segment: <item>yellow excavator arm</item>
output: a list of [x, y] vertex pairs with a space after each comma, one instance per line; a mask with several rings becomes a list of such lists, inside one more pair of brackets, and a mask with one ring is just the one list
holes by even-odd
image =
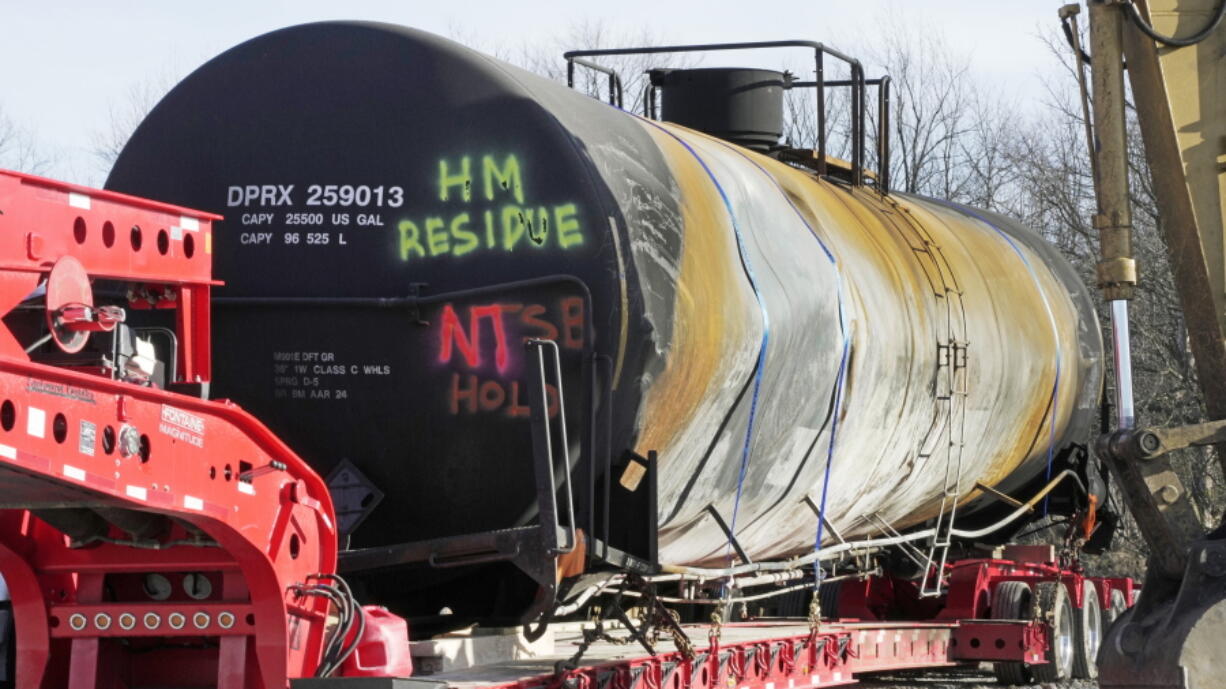
[[[1083, 62], [1090, 62], [1094, 124], [1089, 132], [1098, 209], [1093, 221], [1100, 235], [1101, 258], [1097, 277], [1112, 314], [1117, 416], [1115, 429], [1099, 439], [1097, 449], [1112, 471], [1151, 551], [1142, 599], [1110, 628], [1099, 653], [1100, 686], [1112, 689], [1209, 689], [1226, 685], [1226, 527], [1206, 533], [1166, 453], [1193, 445], [1226, 445], [1226, 203], [1226, 24], [1226, 0], [1089, 0], [1089, 56], [1082, 52], [1076, 27], [1077, 4], [1060, 10], [1076, 52], [1079, 77]], [[1210, 422], [1177, 428], [1140, 428], [1132, 411], [1127, 305], [1139, 275], [1132, 256], [1125, 118], [1125, 77], [1131, 91], [1179, 298], [1184, 312], [1192, 353]], [[1226, 470], [1226, 451], [1217, 452]], [[1083, 97], [1089, 91], [1082, 76]]]
[[1181, 37], [1214, 25], [1222, 0], [1142, 0], [1124, 13], [1132, 20], [1124, 34], [1124, 48], [1134, 100], [1167, 237], [1171, 240], [1172, 265], [1187, 318], [1193, 350], [1210, 417], [1226, 418], [1226, 256], [1226, 204], [1222, 203], [1226, 190], [1226, 29], [1219, 25], [1190, 46], [1161, 45], [1141, 30], [1138, 19], [1163, 36]]

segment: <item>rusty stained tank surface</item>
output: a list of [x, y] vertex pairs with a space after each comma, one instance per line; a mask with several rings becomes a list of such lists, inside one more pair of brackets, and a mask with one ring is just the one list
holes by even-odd
[[[827, 459], [832, 458], [827, 514], [841, 534], [858, 535], [878, 530], [868, 514], [902, 529], [936, 515], [948, 463], [960, 467], [960, 495], [972, 498], [976, 481], [1011, 491], [1046, 467], [1049, 448], [1058, 453], [1097, 401], [1100, 347], [1086, 301], [1069, 295], [1076, 282], [1032, 233], [1000, 217], [898, 194], [889, 197], [825, 180], [733, 145], [666, 124], [646, 123], [670, 163], [686, 223], [671, 319], [673, 336], [660, 377], [645, 391], [639, 449], [674, 448], [662, 458], [662, 559], [671, 562], [712, 561], [723, 557], [726, 538], [702, 508], [713, 503], [724, 515], [738, 515], [738, 538], [753, 558], [813, 548], [814, 516], [802, 497], [820, 498]], [[740, 478], [754, 366], [767, 329], [764, 368], [744, 479]], [[846, 337], [847, 363], [836, 428], [831, 414]], [[720, 217], [699, 217], [700, 209], [724, 209]], [[737, 233], [743, 237], [743, 260], [738, 260]], [[734, 485], [745, 485], [738, 507]], [[738, 285], [739, 299], [729, 295], [729, 285]], [[731, 327], [714, 338], [720, 321]]]
[[828, 465], [827, 515], [844, 536], [870, 532], [877, 518], [901, 528], [927, 520], [940, 508], [947, 466], [956, 468], [960, 501], [974, 507], [977, 480], [1009, 492], [1031, 482], [1083, 434], [1094, 415], [1101, 381], [1101, 345], [1091, 302], [1071, 268], [1036, 233], [1002, 217], [934, 200], [851, 187], [683, 127], [640, 118], [447, 40], [400, 26], [334, 22], [292, 27], [250, 40], [205, 64], [169, 93], [136, 131], [113, 169], [107, 187], [226, 214], [216, 229], [217, 304], [215, 316], [216, 395], [232, 397], [262, 418], [325, 475], [345, 460], [387, 495], [351, 534], [353, 547], [385, 545], [504, 527], [534, 518], [525, 385], [530, 370], [521, 340], [544, 336], [561, 344], [573, 463], [585, 463], [583, 358], [607, 356], [612, 371], [607, 406], [614, 459], [629, 451], [659, 455], [659, 548], [664, 564], [722, 562], [727, 538], [704, 508], [715, 506], [753, 559], [781, 557], [813, 548], [817, 521], [803, 499], [821, 500]]

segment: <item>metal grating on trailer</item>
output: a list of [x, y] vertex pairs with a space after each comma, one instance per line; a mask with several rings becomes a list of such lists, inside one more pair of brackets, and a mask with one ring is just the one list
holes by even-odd
[[[662, 640], [656, 656], [648, 656], [638, 643], [593, 642], [582, 660], [582, 667], [555, 676], [555, 663], [569, 659], [582, 641], [582, 630], [572, 627], [554, 631], [553, 650], [536, 656], [490, 662], [419, 677], [459, 689], [481, 688], [532, 689], [561, 686], [573, 689], [803, 689], [851, 684], [856, 673], [904, 668], [946, 667], [956, 663], [951, 657], [951, 642], [957, 624], [870, 624], [846, 623], [822, 625], [814, 634], [805, 623], [749, 623], [724, 626], [716, 644], [696, 648], [694, 657], [688, 660], [675, 650], [670, 640]], [[690, 639], [705, 643], [708, 626], [685, 626]], [[481, 661], [480, 643], [461, 647], [472, 659]]]

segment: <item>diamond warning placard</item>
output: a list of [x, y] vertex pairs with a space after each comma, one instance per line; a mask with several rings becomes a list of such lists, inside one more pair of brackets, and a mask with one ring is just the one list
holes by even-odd
[[334, 505], [340, 534], [344, 535], [351, 534], [366, 517], [374, 510], [384, 497], [384, 493], [380, 490], [348, 460], [342, 460], [329, 474], [326, 480]]

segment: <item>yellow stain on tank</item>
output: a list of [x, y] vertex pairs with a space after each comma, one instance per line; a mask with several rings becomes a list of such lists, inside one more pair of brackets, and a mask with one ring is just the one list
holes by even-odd
[[[1010, 400], [991, 399], [992, 404], [1008, 404], [1023, 412], [1023, 418], [1012, 425], [1012, 442], [990, 459], [987, 472], [976, 478], [993, 487], [1028, 463], [1045, 462], [1048, 439], [1053, 427], [1058, 438], [1071, 417], [1079, 388], [1075, 380], [1079, 354], [1076, 329], [1077, 313], [1065, 290], [1029, 249], [1019, 244], [1018, 249], [1038, 270], [1028, 271], [1022, 258], [996, 231], [967, 215], [901, 195], [883, 196], [871, 189], [855, 188], [818, 178], [814, 173], [750, 153], [775, 178], [801, 214], [839, 260], [843, 272], [872, 270], [878, 278], [871, 288], [908, 296], [915, 304], [902, 331], [914, 328], [946, 328], [944, 324], [927, 322], [928, 315], [941, 313], [934, 307], [948, 301], [959, 312], [948, 327], [956, 339], [974, 339], [975, 331], [994, 327], [1012, 314], [999, 312], [998, 305], [1006, 304], [1022, 313], [1044, 313], [1051, 308], [1051, 321], [1027, 324], [1013, 333], [1026, 348], [1042, 353], [1043, 368], [1033, 372], [1028, 396]], [[931, 519], [940, 511], [938, 497], [911, 514], [899, 528]], [[884, 466], [883, 477], [903, 481], [911, 466]], [[848, 374], [849, 395], [859, 394], [851, 379], [872, 375], [853, 362]], [[969, 503], [981, 495], [969, 479], [960, 494], [959, 504]], [[855, 329], [853, 348], [868, 346], [861, 329]], [[871, 295], [854, 292], [847, 296], [863, 307]], [[1057, 359], [1066, 380], [1056, 389]], [[968, 357], [976, 357], [974, 341], [968, 342]], [[967, 404], [980, 403], [971, 393]], [[1055, 387], [1055, 414], [1050, 413]], [[871, 308], [859, 308], [859, 313], [872, 313]]]
[[648, 125], [646, 130], [663, 153], [677, 186], [677, 196], [684, 225], [683, 242], [674, 304], [671, 345], [664, 355], [666, 365], [644, 399], [641, 418], [650, 419], [637, 441], [636, 451], [644, 454], [649, 450], [671, 447], [693, 418], [693, 411], [726, 376], [725, 364], [729, 345], [743, 340], [742, 335], [751, 324], [744, 315], [757, 313], [745, 300], [744, 277], [740, 269], [734, 233], [718, 191], [703, 168], [675, 138]]

